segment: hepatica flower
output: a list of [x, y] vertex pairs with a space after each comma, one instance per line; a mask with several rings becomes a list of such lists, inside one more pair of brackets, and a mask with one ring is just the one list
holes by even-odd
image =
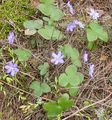
[[66, 32], [73, 32], [73, 31], [76, 27], [76, 26], [74, 22], [70, 22], [72, 23], [69, 23], [66, 30], [68, 31]]
[[92, 19], [97, 20], [100, 16], [98, 12], [91, 8], [90, 11], [89, 13], [88, 11], [88, 13]]
[[64, 62], [63, 57], [64, 59], [64, 55], [60, 52], [57, 53], [57, 54], [53, 52], [52, 55], [53, 59], [52, 57], [51, 62], [55, 64], [56, 65], [60, 63], [63, 64]]
[[69, 8], [70, 13], [73, 15], [75, 14], [75, 12], [72, 5], [70, 4], [70, 0], [69, 2], [68, 0], [67, 5]]
[[9, 32], [8, 39], [9, 44], [13, 44], [13, 43], [15, 39], [15, 37], [14, 32]]
[[9, 74], [11, 75], [9, 76], [14, 76], [19, 70], [17, 64], [15, 64], [11, 61], [9, 62], [5, 65], [6, 72]]
[[88, 60], [88, 53], [85, 51], [83, 55], [83, 60], [85, 64]]
[[74, 24], [78, 25], [80, 28], [84, 28], [85, 25], [81, 22], [78, 20], [74, 20]]
[[85, 26], [83, 23], [77, 20], [72, 21], [74, 22], [69, 23], [66, 29], [68, 32], [73, 32], [73, 31], [78, 25], [80, 28], [84, 28]]
[[95, 78], [93, 77], [94, 71], [94, 64], [91, 64], [89, 67], [89, 75], [91, 78], [91, 79]]

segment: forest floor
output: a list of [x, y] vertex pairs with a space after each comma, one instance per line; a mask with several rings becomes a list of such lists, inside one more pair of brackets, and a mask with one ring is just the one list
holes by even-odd
[[[51, 62], [51, 55], [53, 51], [57, 51], [59, 47], [64, 45], [68, 44], [75, 48], [79, 51], [82, 65], [83, 66], [77, 69], [84, 75], [84, 80], [81, 84], [79, 88], [78, 95], [71, 97], [75, 104], [68, 110], [63, 112], [61, 118], [57, 120], [112, 120], [112, 0], [71, 0], [71, 4], [73, 5], [75, 11], [75, 15], [71, 15], [66, 5], [67, 1], [59, 0], [54, 3], [66, 14], [57, 24], [59, 28], [67, 37], [59, 41], [52, 41], [43, 39], [40, 35], [36, 34], [33, 36], [26, 36], [24, 33], [24, 26], [20, 27], [19, 32], [14, 26], [13, 28], [16, 38], [15, 43], [10, 45], [7, 42], [7, 36], [6, 36], [0, 40], [0, 90], [1, 88], [0, 95], [0, 120], [47, 120], [47, 112], [43, 109], [42, 104], [37, 106], [37, 99], [29, 87], [33, 80], [40, 81], [46, 81], [50, 86], [52, 90], [50, 93], [44, 94], [41, 95], [41, 102], [49, 101], [50, 100], [54, 100], [58, 98], [58, 94], [60, 95], [66, 92], [63, 87], [59, 89], [59, 86], [56, 86], [56, 78], [58, 78], [60, 74], [64, 72], [65, 68], [70, 64], [70, 60], [66, 59], [64, 65], [53, 65]], [[84, 22], [83, 23], [87, 24], [90, 20], [86, 12], [91, 6], [100, 13], [101, 13], [101, 17], [99, 19], [99, 23], [107, 30], [109, 38], [108, 42], [104, 43], [99, 41], [97, 47], [93, 50], [89, 50], [86, 45], [87, 43], [85, 30], [77, 29], [70, 33], [66, 31], [67, 24], [77, 18]], [[9, 60], [13, 59], [14, 61], [18, 61], [16, 55], [11, 51], [18, 48], [27, 49], [31, 50], [32, 55], [27, 61], [23, 62], [19, 62], [19, 71], [16, 77], [12, 78], [5, 73], [5, 69], [3, 67]], [[49, 75], [44, 77], [40, 75], [40, 72], [37, 67], [45, 62], [49, 63]], [[89, 70], [88, 71], [90, 63], [95, 65], [94, 72], [94, 78], [91, 80], [88, 74]], [[28, 14], [26, 15], [28, 19], [36, 19], [41, 18], [41, 14], [37, 14], [35, 9], [32, 15]], [[87, 51], [89, 58], [89, 63], [84, 64], [83, 57], [84, 51]], [[34, 10], [36, 6], [37, 6], [41, 3], [37, 0], [34, 0], [30, 3]], [[2, 7], [4, 4], [1, 3]], [[54, 120], [58, 118], [53, 118]]]

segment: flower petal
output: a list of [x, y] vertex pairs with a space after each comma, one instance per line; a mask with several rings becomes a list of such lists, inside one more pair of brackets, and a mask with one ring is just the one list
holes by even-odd
[[14, 70], [10, 72], [10, 75], [13, 76], [15, 75], [15, 71]]
[[55, 59], [51, 59], [51, 62], [54, 63], [55, 63]]
[[70, 13], [73, 15], [75, 14], [75, 12], [72, 5], [70, 4], [70, 0], [69, 2], [68, 0], [67, 5], [69, 8]]
[[57, 60], [53, 63], [56, 65], [60, 62]]
[[57, 56], [53, 51], [52, 53], [52, 57], [56, 58]]
[[11, 69], [7, 69], [7, 71], [5, 72], [10, 73], [11, 71]]
[[59, 63], [63, 64], [65, 62], [63, 61], [65, 60], [61, 59], [60, 58]]

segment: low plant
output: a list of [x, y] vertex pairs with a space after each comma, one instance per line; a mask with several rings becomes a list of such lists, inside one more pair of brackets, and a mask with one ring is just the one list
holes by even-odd
[[38, 32], [38, 34], [44, 38], [44, 39], [49, 40], [61, 40], [64, 36], [62, 32], [58, 29], [56, 27], [56, 22], [60, 20], [61, 20], [61, 19], [63, 16], [63, 12], [53, 4], [54, 1], [53, 0], [49, 1], [50, 0], [46, 1], [42, 0], [40, 1], [41, 3], [37, 6], [38, 12], [41, 12], [43, 16], [42, 19], [32, 20], [28, 20], [23, 23], [25, 24], [23, 24], [26, 29], [25, 31], [25, 35], [33, 35]]
[[108, 42], [108, 34], [106, 30], [104, 30], [104, 28], [96, 21], [94, 21], [90, 23], [86, 29], [88, 44], [88, 48], [91, 49], [94, 47], [94, 44], [95, 46], [97, 41]]

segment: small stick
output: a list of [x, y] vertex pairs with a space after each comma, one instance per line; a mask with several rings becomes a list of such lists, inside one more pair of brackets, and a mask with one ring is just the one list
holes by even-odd
[[78, 110], [72, 114], [61, 120], [66, 120], [74, 116], [78, 113], [90, 107], [101, 103], [107, 100], [112, 94], [109, 94], [108, 96], [103, 99], [89, 105], [82, 108]]

